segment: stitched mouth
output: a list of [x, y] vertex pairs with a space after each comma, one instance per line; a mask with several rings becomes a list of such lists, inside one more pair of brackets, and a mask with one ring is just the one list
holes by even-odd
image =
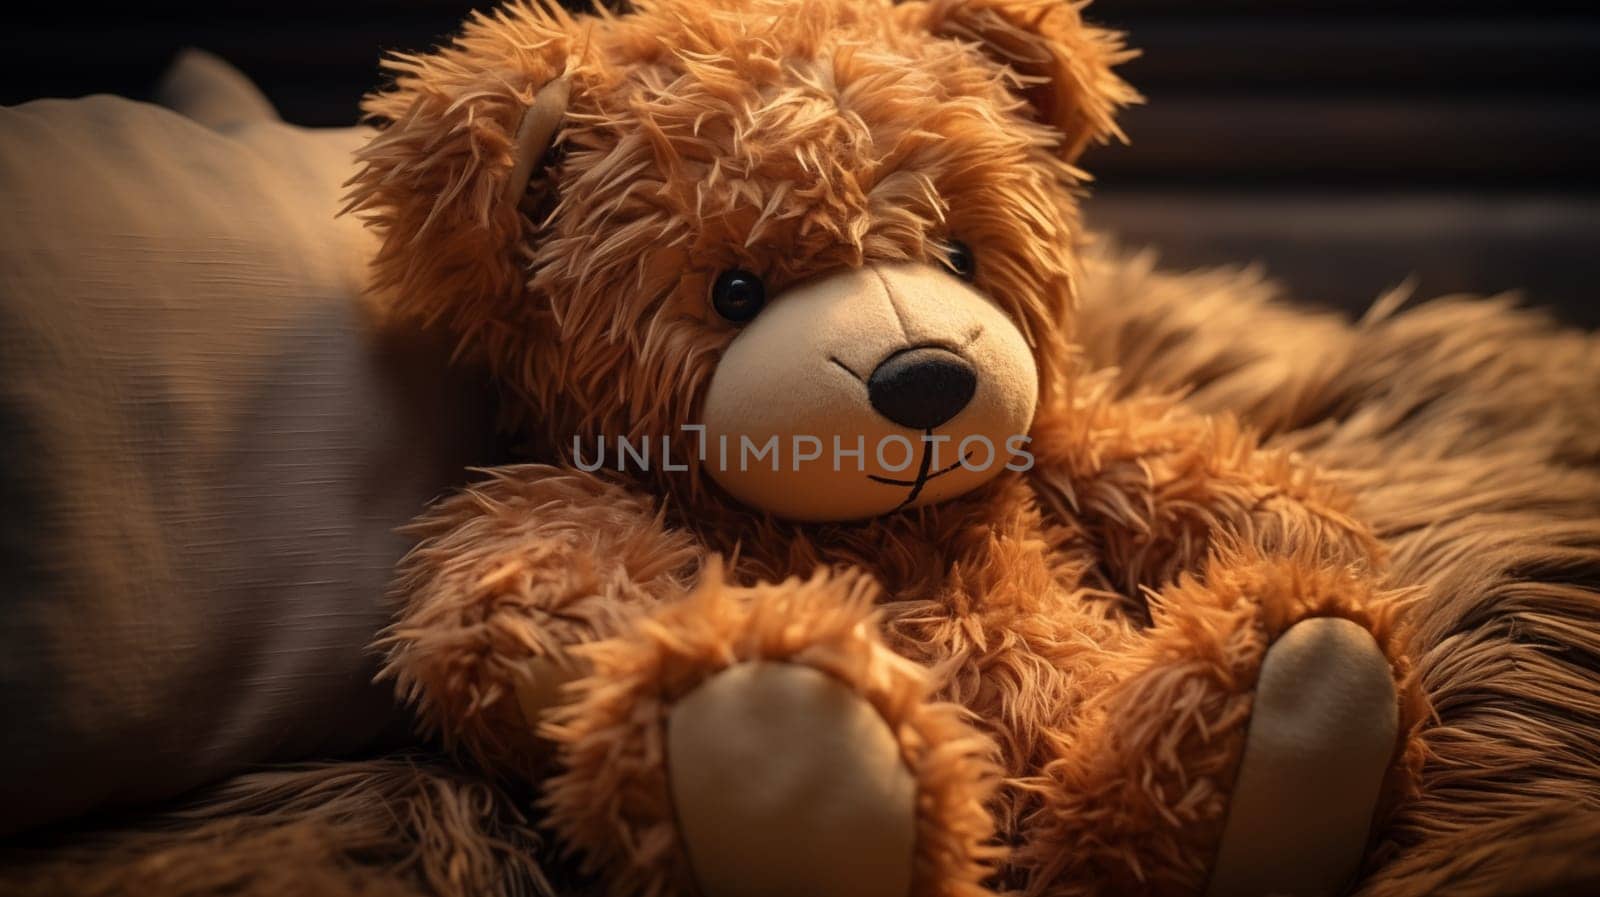
[[[932, 443], [924, 439], [924, 448], [916, 477], [908, 480], [867, 474], [867, 478], [874, 482], [887, 485], [909, 487], [908, 495], [888, 513], [903, 509], [918, 498], [928, 482], [953, 471], [971, 458], [975, 451], [971, 451], [956, 461], [936, 471], [931, 470], [933, 454]], [[932, 437], [932, 429], [924, 431], [925, 437]]]

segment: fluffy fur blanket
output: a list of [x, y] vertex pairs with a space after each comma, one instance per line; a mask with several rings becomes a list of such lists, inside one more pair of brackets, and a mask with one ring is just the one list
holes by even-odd
[[[1119, 369], [1125, 390], [1183, 390], [1196, 407], [1237, 411], [1278, 445], [1295, 448], [1343, 476], [1390, 548], [1398, 578], [1415, 589], [1416, 657], [1434, 707], [1423, 793], [1380, 832], [1360, 896], [1600, 894], [1600, 400], [1600, 337], [1560, 329], [1507, 299], [1444, 299], [1407, 309], [1404, 294], [1384, 296], [1359, 323], [1286, 304], [1275, 287], [1251, 271], [1160, 273], [1150, 258], [1105, 252], [1093, 260], [1082, 342], [1094, 362]], [[440, 757], [417, 754], [355, 762], [273, 769], [235, 779], [176, 811], [90, 834], [79, 832], [0, 857], [0, 891], [43, 894], [428, 895], [580, 894], [584, 884], [563, 879], [561, 858], [547, 855], [525, 809], [531, 797], [474, 777]]]

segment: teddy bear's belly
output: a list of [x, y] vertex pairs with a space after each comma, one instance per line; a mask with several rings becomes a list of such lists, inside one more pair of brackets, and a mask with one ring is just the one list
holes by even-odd
[[1068, 738], [1082, 706], [1109, 687], [1111, 659], [1131, 647], [1138, 623], [1115, 607], [1119, 599], [1104, 586], [1093, 546], [1063, 528], [1045, 526], [1025, 484], [1004, 481], [976, 499], [952, 501], [919, 514], [888, 518], [864, 527], [794, 531], [780, 554], [762, 555], [760, 545], [749, 546], [739, 566], [753, 580], [809, 576], [819, 568], [866, 571], [879, 583], [883, 635], [890, 648], [935, 672], [935, 696], [967, 706], [995, 739], [1006, 775], [1012, 780], [1034, 775], [1051, 759], [1051, 745]]

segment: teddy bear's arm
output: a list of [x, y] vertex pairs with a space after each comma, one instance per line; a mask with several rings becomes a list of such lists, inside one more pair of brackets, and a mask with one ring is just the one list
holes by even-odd
[[411, 528], [421, 543], [400, 565], [398, 617], [383, 639], [390, 675], [427, 724], [489, 771], [539, 786], [547, 797], [547, 824], [585, 855], [585, 869], [616, 881], [616, 892], [765, 894], [801, 883], [811, 893], [906, 893], [907, 881], [920, 881], [918, 894], [957, 879], [973, 892], [989, 870], [991, 821], [981, 799], [993, 781], [985, 741], [972, 730], [957, 707], [930, 699], [926, 670], [889, 652], [873, 624], [875, 584], [864, 575], [824, 570], [805, 580], [745, 584], [689, 534], [668, 527], [654, 502], [617, 484], [577, 471], [530, 465], [495, 469], [488, 480], [441, 502]]
[[1195, 415], [1168, 398], [1150, 397], [1119, 401], [1092, 384], [1075, 398], [1041, 409], [1033, 430], [1034, 467], [1030, 476], [1045, 506], [1084, 529], [1095, 541], [1113, 585], [1131, 596], [1175, 580], [1180, 573], [1197, 571], [1214, 549], [1240, 545], [1270, 555], [1295, 554], [1314, 564], [1372, 563], [1381, 551], [1370, 531], [1347, 513], [1349, 501], [1327, 478], [1286, 452], [1263, 450], [1254, 436], [1231, 417]]
[[421, 541], [401, 564], [394, 589], [401, 608], [380, 643], [386, 652], [385, 673], [416, 708], [424, 725], [492, 769], [519, 770], [541, 753], [532, 742], [539, 713], [555, 700], [560, 684], [575, 673], [567, 648], [614, 634], [631, 616], [682, 595], [695, 576], [705, 554], [692, 537], [667, 527], [652, 502], [619, 486], [582, 473], [538, 465], [496, 468], [489, 479], [441, 501], [409, 528]]

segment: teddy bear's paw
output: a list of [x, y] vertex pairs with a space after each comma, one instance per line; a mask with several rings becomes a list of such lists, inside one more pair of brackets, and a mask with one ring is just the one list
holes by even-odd
[[907, 897], [911, 888], [917, 824], [917, 779], [904, 760], [895, 732], [870, 704], [840, 681], [806, 665], [760, 661], [734, 665], [707, 680], [672, 708], [667, 725], [668, 777], [681, 838], [704, 897], [774, 897], [828, 894], [834, 897]]
[[930, 670], [889, 650], [876, 627], [873, 583], [863, 577], [822, 571], [808, 579], [745, 586], [729, 583], [712, 563], [692, 594], [639, 619], [620, 635], [581, 648], [588, 674], [571, 684], [541, 730], [558, 746], [558, 772], [544, 782], [546, 820], [562, 841], [616, 894], [659, 893], [721, 897], [805, 895], [844, 897], [989, 897], [983, 885], [1001, 859], [987, 802], [998, 776], [995, 744], [954, 704], [934, 699]]
[[1398, 726], [1397, 691], [1391, 667], [1371, 634], [1350, 620], [1322, 616], [1298, 622], [1273, 643], [1262, 662], [1242, 761], [1207, 894], [1213, 897], [1251, 897], [1268, 894], [1313, 897], [1340, 893], [1351, 881], [1359, 866], [1380, 792], [1395, 752]]

